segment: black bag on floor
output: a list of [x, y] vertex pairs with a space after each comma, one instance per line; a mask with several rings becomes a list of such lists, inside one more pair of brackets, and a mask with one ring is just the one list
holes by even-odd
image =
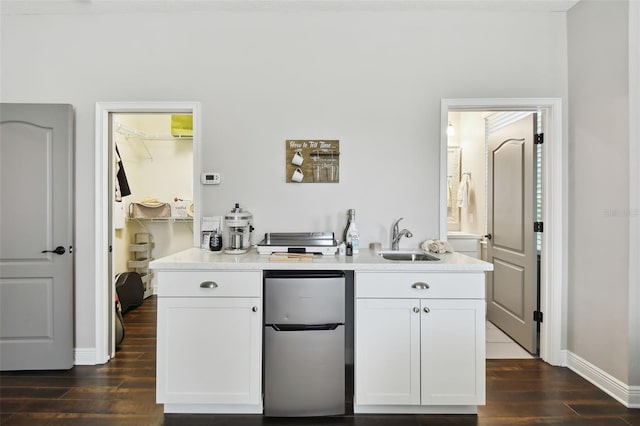
[[122, 315], [121, 305], [116, 295], [115, 306], [115, 342], [116, 346], [120, 345], [124, 339], [125, 335], [124, 321]]
[[122, 313], [126, 313], [130, 309], [138, 306], [142, 303], [144, 296], [144, 287], [140, 275], [136, 272], [124, 272], [116, 275], [116, 282], [115, 286], [117, 295], [121, 305]]

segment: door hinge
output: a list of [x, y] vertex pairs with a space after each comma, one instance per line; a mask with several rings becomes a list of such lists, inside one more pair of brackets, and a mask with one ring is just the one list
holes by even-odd
[[534, 222], [534, 232], [543, 232], [543, 222]]
[[542, 133], [540, 133], [535, 135], [534, 144], [538, 145], [539, 144], [543, 144], [544, 140], [544, 134]]
[[542, 323], [543, 321], [543, 313], [540, 311], [536, 311], [533, 311], [533, 319], [535, 322], [539, 322]]
[[114, 246], [110, 245], [108, 247], [108, 253], [112, 253], [113, 249], [113, 247]]

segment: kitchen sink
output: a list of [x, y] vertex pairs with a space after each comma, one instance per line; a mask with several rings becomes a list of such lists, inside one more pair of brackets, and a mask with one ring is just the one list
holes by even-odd
[[436, 257], [426, 253], [419, 251], [395, 251], [384, 251], [378, 252], [378, 255], [387, 260], [400, 261], [420, 262], [425, 261], [439, 261], [440, 259]]

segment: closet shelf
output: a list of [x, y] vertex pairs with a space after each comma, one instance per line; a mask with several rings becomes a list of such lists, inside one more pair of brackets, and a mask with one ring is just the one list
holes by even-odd
[[148, 140], [193, 140], [193, 135], [183, 135], [161, 134], [150, 134], [133, 128], [120, 123], [116, 123], [115, 127], [115, 131], [120, 134], [124, 135], [127, 139], [131, 138], [133, 139]]
[[128, 249], [132, 252], [146, 252], [146, 251], [151, 249], [155, 246], [153, 242], [147, 242], [149, 243], [135, 244], [130, 244]]
[[141, 277], [144, 288], [144, 298], [146, 298], [153, 294], [152, 280], [153, 276], [153, 272], [149, 270], [149, 261], [153, 259], [152, 254], [152, 250], [155, 244], [153, 241], [152, 235], [148, 233], [136, 233], [135, 236], [134, 242], [129, 245], [130, 253], [130, 258], [127, 262], [128, 269], [138, 273]]
[[145, 268], [147, 268], [149, 263], [149, 259], [145, 258], [141, 258], [141, 259], [132, 260], [128, 260], [128, 267], [132, 269]]
[[126, 218], [127, 221], [150, 222], [182, 222], [189, 223], [193, 222], [193, 218], [192, 217], [182, 218], [171, 217], [159, 218], [128, 218], [130, 217]]

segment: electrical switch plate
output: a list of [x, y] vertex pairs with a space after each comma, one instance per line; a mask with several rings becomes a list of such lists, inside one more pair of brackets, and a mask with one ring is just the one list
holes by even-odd
[[203, 184], [212, 185], [216, 185], [221, 183], [221, 177], [220, 173], [214, 172], [206, 172], [201, 174], [201, 183]]

